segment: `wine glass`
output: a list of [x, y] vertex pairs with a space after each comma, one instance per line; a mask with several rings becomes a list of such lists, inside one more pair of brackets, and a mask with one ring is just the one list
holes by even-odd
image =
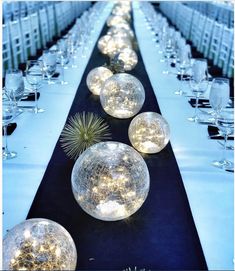
[[14, 102], [14, 106], [16, 107], [16, 111], [19, 112], [23, 112], [23, 110], [18, 108], [18, 101], [23, 97], [24, 93], [24, 85], [23, 74], [21, 70], [14, 69], [12, 70], [7, 70], [6, 74], [5, 83], [5, 90], [9, 98]]
[[216, 122], [217, 117], [221, 111], [221, 110], [225, 108], [229, 101], [229, 96], [230, 90], [229, 83], [229, 79], [225, 78], [221, 78], [217, 77], [219, 78], [214, 78], [212, 82], [210, 91], [209, 100], [211, 106], [213, 110], [214, 111], [210, 112], [212, 116], [214, 116], [215, 117], [211, 120], [214, 122]]
[[164, 51], [164, 55], [166, 59], [166, 70], [163, 71], [163, 74], [169, 74], [170, 64], [170, 57], [171, 59], [173, 52], [174, 54], [174, 43], [172, 38], [170, 37], [166, 39], [165, 47]]
[[39, 86], [43, 78], [42, 71], [42, 65], [41, 61], [37, 60], [31, 60], [27, 61], [26, 73], [26, 77], [27, 81], [32, 87], [35, 93], [35, 103], [34, 110], [33, 108], [34, 113], [41, 113], [45, 111], [44, 109], [38, 107], [37, 92]]
[[58, 46], [58, 55], [61, 67], [62, 67], [61, 72], [61, 76], [62, 78], [60, 82], [62, 84], [68, 84], [68, 82], [64, 80], [64, 73], [65, 65], [69, 62], [68, 57], [68, 50], [66, 41], [63, 39], [59, 41]]
[[194, 116], [187, 119], [190, 121], [193, 122], [198, 122], [203, 121], [199, 118], [198, 113], [198, 103], [199, 97], [205, 93], [208, 88], [209, 84], [208, 77], [207, 64], [207, 60], [205, 59], [196, 59], [193, 64], [192, 69], [192, 76], [190, 81], [190, 85], [192, 93], [195, 95], [196, 100]]
[[174, 92], [177, 95], [186, 95], [187, 93], [182, 90], [183, 86], [183, 77], [186, 73], [190, 67], [191, 63], [190, 56], [190, 47], [186, 45], [181, 46], [183, 47], [179, 47], [178, 52], [178, 57], [179, 59], [177, 63], [176, 64], [176, 68], [180, 74], [180, 84], [181, 86], [179, 90]]
[[234, 171], [234, 164], [232, 161], [228, 160], [226, 156], [227, 152], [227, 143], [228, 137], [229, 135], [233, 135], [234, 131], [234, 110], [232, 109], [227, 110], [223, 109], [225, 110], [221, 110], [219, 114], [217, 115], [216, 122], [217, 127], [219, 128], [220, 134], [224, 136], [224, 142], [223, 155], [221, 159], [219, 160], [214, 160], [212, 164], [217, 167], [224, 169], [228, 171]]
[[7, 125], [14, 119], [16, 112], [16, 108], [14, 105], [13, 101], [5, 94], [3, 94], [2, 101], [2, 116], [3, 132], [3, 136], [5, 140], [4, 140], [5, 142], [2, 153], [3, 160], [6, 160], [14, 158], [17, 156], [17, 153], [8, 149], [7, 130]]
[[48, 84], [53, 84], [53, 81], [52, 83], [51, 79], [54, 74], [56, 70], [56, 64], [57, 56], [56, 51], [52, 50], [45, 50], [43, 51], [42, 60], [43, 70], [45, 73], [48, 79]]

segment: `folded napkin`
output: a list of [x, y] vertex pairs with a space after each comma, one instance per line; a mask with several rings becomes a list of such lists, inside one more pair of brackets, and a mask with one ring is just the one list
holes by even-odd
[[[58, 78], [60, 74], [61, 73], [57, 72], [51, 77], [54, 78]], [[45, 77], [46, 78], [47, 78], [46, 74]]]
[[[217, 127], [213, 126], [208, 126], [208, 133], [211, 139], [217, 139], [215, 140], [224, 139], [224, 137], [220, 135], [219, 134], [219, 129]], [[234, 140], [234, 136], [230, 136], [229, 135], [228, 140]]]
[[[199, 99], [198, 102], [198, 107], [201, 108], [211, 108], [210, 104], [208, 99]], [[196, 105], [196, 99], [194, 98], [192, 98], [188, 101], [192, 107], [195, 107]]]
[[[183, 80], [185, 81], [189, 81], [191, 79], [191, 75], [185, 74], [183, 76]], [[181, 76], [179, 73], [177, 76], [178, 81], [179, 80], [181, 80]]]
[[[35, 101], [35, 93], [33, 92], [29, 92], [31, 93], [27, 94], [27, 96], [22, 98], [21, 101]], [[39, 99], [40, 95], [39, 91], [38, 93], [37, 91], [37, 101]]]
[[[7, 126], [7, 135], [11, 135], [14, 131], [16, 129], [17, 125], [16, 123], [9, 123]], [[2, 135], [4, 135], [4, 130], [2, 127]]]

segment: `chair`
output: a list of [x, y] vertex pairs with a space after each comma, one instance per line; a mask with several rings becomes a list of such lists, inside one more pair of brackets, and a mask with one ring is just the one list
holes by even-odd
[[9, 21], [10, 38], [12, 53], [13, 63], [13, 67], [16, 69], [18, 69], [19, 64], [24, 62], [25, 61], [23, 49], [22, 35], [21, 34], [20, 21], [18, 20], [10, 22]]
[[2, 26], [2, 65], [3, 71], [2, 69], [3, 78], [5, 75], [5, 71], [12, 68], [12, 58], [10, 44], [10, 40], [8, 24], [7, 26], [6, 24]]
[[63, 26], [64, 21], [63, 16], [62, 6], [61, 3], [56, 3], [54, 7], [55, 8], [56, 28], [56, 32], [58, 36], [60, 36], [63, 29], [64, 29], [64, 24]]
[[42, 47], [45, 48], [47, 47], [47, 42], [51, 41], [50, 40], [48, 24], [46, 11], [45, 8], [39, 10], [39, 19], [40, 33], [41, 37]]
[[227, 68], [224, 67], [223, 70], [223, 74], [226, 74], [229, 78], [234, 77], [234, 48], [232, 45], [232, 48], [229, 59]]
[[194, 47], [195, 45], [198, 50], [199, 50], [201, 43], [203, 32], [205, 25], [206, 20], [206, 16], [205, 16], [201, 14], [200, 14], [198, 23], [196, 31], [196, 34], [194, 38]]
[[218, 66], [223, 69], [224, 76], [226, 74], [229, 60], [230, 54], [233, 46], [234, 30], [226, 27], [226, 25], [223, 30], [223, 32], [220, 49], [218, 59]]
[[201, 43], [199, 49], [200, 52], [203, 53], [204, 57], [208, 57], [210, 45], [212, 34], [214, 24], [214, 20], [207, 17], [206, 19], [204, 31], [202, 37]]
[[223, 25], [219, 23], [215, 22], [214, 24], [211, 41], [208, 57], [208, 58], [213, 60], [213, 64], [216, 65], [218, 64], [218, 60], [220, 49], [221, 42], [223, 31], [224, 25]]
[[56, 34], [55, 21], [54, 6], [52, 5], [48, 5], [47, 8], [47, 17], [48, 21], [49, 31], [50, 40], [53, 40], [53, 38]]
[[4, 24], [8, 22], [9, 20], [10, 22], [12, 18], [12, 14], [11, 3], [7, 2], [3, 2], [2, 4], [3, 20]]
[[190, 8], [184, 5], [183, 4], [182, 21], [182, 32], [186, 39], [189, 39], [190, 37], [190, 33], [192, 21], [193, 15], [193, 9]]
[[39, 22], [38, 13], [34, 12], [36, 13], [31, 14], [30, 16], [31, 28], [32, 34], [32, 38], [36, 48], [36, 50], [41, 48], [41, 41], [39, 27]]
[[31, 27], [30, 17], [28, 15], [27, 17], [21, 18], [20, 22], [21, 24], [21, 29], [23, 44], [24, 55], [24, 59], [27, 60], [29, 56], [33, 55], [34, 57], [36, 54], [36, 47], [34, 42], [33, 41], [33, 35]]
[[198, 11], [194, 10], [193, 14], [191, 27], [190, 34], [190, 40], [193, 42], [196, 35], [196, 31], [198, 26], [198, 24], [200, 13]]

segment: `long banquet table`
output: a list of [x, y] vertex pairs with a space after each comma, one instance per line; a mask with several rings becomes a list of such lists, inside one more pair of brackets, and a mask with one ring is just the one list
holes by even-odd
[[[188, 122], [187, 117], [191, 116], [194, 110], [188, 103], [185, 97], [176, 96], [174, 92], [179, 85], [179, 82], [174, 74], [168, 75], [162, 74], [165, 64], [160, 61], [162, 57], [152, 39], [151, 32], [147, 28], [143, 14], [138, 7], [139, 3], [133, 3], [134, 25], [141, 54], [162, 114], [169, 123], [171, 130], [171, 143], [181, 174], [194, 220], [209, 270], [233, 270], [233, 174], [218, 169], [211, 166], [211, 161], [216, 157], [220, 157], [221, 149], [215, 140], [209, 140], [207, 136], [207, 126]], [[3, 235], [8, 230], [25, 219], [27, 215], [51, 157], [56, 143], [63, 127], [83, 74], [94, 46], [112, 7], [112, 3], [108, 3], [100, 18], [90, 42], [89, 55], [85, 58], [77, 57], [78, 69], [72, 68], [65, 70], [65, 77], [69, 84], [65, 86], [61, 85], [44, 85], [40, 90], [41, 94], [39, 105], [46, 109], [46, 113], [33, 115], [26, 112], [17, 118], [17, 129], [9, 138], [9, 147], [18, 152], [18, 158], [3, 162]], [[233, 152], [229, 152], [230, 159], [232, 159]]]

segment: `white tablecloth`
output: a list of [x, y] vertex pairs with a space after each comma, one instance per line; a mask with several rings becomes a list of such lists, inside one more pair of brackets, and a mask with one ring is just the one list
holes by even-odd
[[[135, 4], [135, 24], [138, 41], [147, 71], [158, 101], [162, 114], [170, 124], [171, 132], [171, 142], [181, 173], [198, 233], [208, 265], [211, 270], [233, 268], [233, 174], [218, 169], [211, 166], [211, 161], [221, 156], [221, 149], [217, 142], [207, 139], [206, 126], [201, 126], [187, 121], [187, 117], [193, 115], [193, 110], [187, 102], [186, 98], [175, 96], [174, 92], [179, 82], [174, 75], [163, 75], [162, 70], [165, 64], [159, 61], [161, 57], [152, 40], [150, 32], [146, 28], [142, 15]], [[63, 127], [72, 102], [93, 48], [105, 21], [111, 9], [112, 3], [109, 3], [103, 14], [100, 14], [100, 21], [95, 23], [96, 29], [92, 38], [92, 44], [87, 58], [77, 57], [78, 69], [71, 69], [65, 70], [65, 79], [70, 82], [67, 86], [57, 85], [44, 85], [40, 91], [39, 106], [45, 108], [46, 112], [42, 114], [25, 113], [17, 118], [17, 129], [9, 138], [9, 148], [18, 152], [18, 158], [3, 162], [3, 235], [8, 230], [25, 219], [32, 203], [54, 149], [56, 143]], [[232, 152], [230, 154], [232, 160]]]
[[[217, 141], [208, 139], [207, 126], [189, 122], [187, 118], [194, 115], [194, 110], [187, 101], [188, 98], [175, 95], [174, 92], [179, 89], [180, 83], [174, 74], [167, 75], [162, 73], [166, 64], [161, 62], [162, 56], [153, 41], [153, 38], [144, 21], [144, 16], [138, 8], [138, 4], [135, 2], [134, 8], [135, 28], [139, 46], [145, 66], [157, 99], [162, 114], [169, 123], [171, 131], [171, 142], [173, 149], [181, 174], [188, 198], [193, 216], [208, 266], [209, 270], [233, 270], [233, 193], [234, 189], [233, 182], [233, 174], [216, 168], [211, 165], [213, 159], [220, 158], [222, 154], [222, 150]], [[228, 150], [228, 158], [233, 159], [233, 152]], [[185, 89], [191, 94], [188, 86], [186, 84]], [[176, 73], [176, 69], [172, 69], [172, 72]]]

